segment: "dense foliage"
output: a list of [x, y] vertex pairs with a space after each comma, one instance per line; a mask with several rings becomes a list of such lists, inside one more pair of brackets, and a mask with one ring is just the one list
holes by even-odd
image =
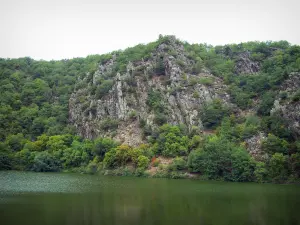
[[[167, 109], [158, 90], [149, 90], [147, 104], [155, 114], [155, 122], [159, 128], [152, 130], [141, 119], [140, 123], [149, 144], [133, 148], [127, 145], [121, 145], [109, 138], [98, 137], [94, 140], [87, 140], [75, 135], [75, 129], [68, 122], [68, 102], [72, 91], [86, 85], [91, 80], [99, 64], [104, 64], [115, 58], [116, 63], [113, 68], [89, 86], [91, 92], [101, 99], [109, 92], [114, 83], [115, 73], [127, 71], [127, 63], [149, 59], [159, 43], [168, 43], [168, 38], [161, 36], [158, 41], [145, 45], [141, 45], [104, 55], [96, 55], [68, 60], [52, 61], [36, 61], [30, 58], [10, 59], [0, 59], [0, 169], [28, 170], [40, 172], [72, 170], [91, 173], [103, 170], [116, 170], [119, 175], [134, 174], [138, 176], [145, 176], [149, 167], [156, 167], [158, 172], [155, 176], [177, 178], [183, 177], [187, 174], [200, 174], [202, 178], [231, 181], [283, 182], [300, 180], [300, 142], [287, 127], [287, 122], [279, 115], [270, 113], [275, 98], [280, 94], [281, 99], [289, 98], [286, 92], [279, 93], [279, 86], [291, 72], [300, 72], [300, 46], [293, 46], [284, 41], [276, 42], [252, 42], [215, 47], [205, 44], [194, 44], [182, 43], [190, 59], [195, 62], [192, 68], [184, 68], [193, 74], [199, 74], [205, 67], [227, 83], [232, 102], [242, 110], [255, 109], [252, 114], [235, 118], [233, 109], [218, 99], [208, 102], [199, 112], [204, 128], [214, 131], [207, 135], [201, 134], [197, 128], [189, 130], [182, 125], [175, 126], [167, 124]], [[261, 160], [256, 160], [247, 152], [245, 140], [260, 132], [268, 134], [261, 144], [262, 150], [268, 156]], [[235, 66], [240, 54], [248, 51], [250, 59], [260, 64], [261, 70], [254, 74], [236, 75]], [[101, 127], [104, 131], [118, 129], [118, 121], [108, 119], [102, 121]], [[153, 72], [164, 76], [165, 68], [162, 58], [158, 58]], [[201, 78], [198, 83], [209, 86], [215, 81], [211, 78]], [[300, 98], [300, 91], [291, 96], [292, 102], [298, 102]], [[171, 163], [165, 164], [159, 160], [163, 158], [173, 158]], [[135, 85], [135, 80], [130, 80], [131, 87]], [[132, 118], [137, 118], [136, 112], [132, 112]], [[85, 98], [78, 98], [77, 101], [84, 102]], [[199, 97], [199, 93], [194, 93], [195, 98]]]

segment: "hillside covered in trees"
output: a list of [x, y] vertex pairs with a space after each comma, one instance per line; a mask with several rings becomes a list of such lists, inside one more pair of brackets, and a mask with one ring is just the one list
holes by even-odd
[[292, 45], [285, 41], [251, 42], [221, 46], [213, 46], [206, 44], [191, 44], [179, 40], [172, 36], [160, 36], [157, 41], [144, 45], [139, 45], [107, 54], [55, 61], [37, 61], [30, 58], [8, 59], [0, 59], [0, 169], [6, 170], [53, 171], [75, 171], [91, 173], [179, 178], [195, 178], [231, 181], [280, 182], [299, 182], [300, 176], [300, 46]]

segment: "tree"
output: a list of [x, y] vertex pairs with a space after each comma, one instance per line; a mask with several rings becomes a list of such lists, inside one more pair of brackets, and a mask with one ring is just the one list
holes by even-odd
[[191, 172], [200, 172], [201, 174], [206, 176], [210, 179], [224, 179], [230, 181], [253, 181], [254, 163], [246, 150], [241, 147], [235, 145], [222, 137], [215, 136], [211, 136], [206, 139], [201, 149], [198, 149], [191, 152], [188, 158], [188, 167]]
[[97, 138], [96, 140], [95, 138], [93, 150], [94, 153], [102, 158], [104, 157], [105, 153], [116, 147], [117, 147], [118, 144], [116, 142], [109, 138]]
[[149, 165], [150, 161], [149, 158], [145, 157], [147, 156], [140, 155], [138, 158], [138, 162], [137, 164], [138, 168], [145, 169], [147, 169]]
[[23, 135], [24, 134], [19, 133], [15, 135], [12, 135], [8, 136], [6, 140], [6, 144], [9, 146], [12, 151], [20, 151], [23, 147], [26, 142], [26, 140]]
[[300, 153], [298, 152], [299, 153], [292, 154], [289, 158], [289, 165], [292, 175], [296, 177], [294, 178], [300, 178]]
[[117, 166], [118, 166], [116, 158], [116, 149], [114, 149], [116, 148], [112, 149], [108, 152], [106, 153], [103, 161], [104, 165], [105, 168], [109, 168], [111, 169], [116, 167]]
[[171, 170], [182, 170], [187, 169], [187, 164], [186, 160], [182, 157], [176, 157], [173, 161], [169, 168]]
[[271, 111], [273, 104], [274, 106], [275, 94], [276, 93], [270, 92], [266, 92], [263, 96], [257, 112], [258, 112], [259, 115], [263, 115], [266, 116], [270, 114], [270, 109]]
[[269, 164], [270, 177], [276, 182], [282, 182], [286, 180], [287, 178], [287, 166], [286, 157], [281, 153], [275, 153], [271, 158]]
[[157, 140], [158, 145], [157, 147], [158, 153], [160, 153], [163, 155], [168, 157], [172, 157], [182, 155], [186, 155], [188, 151], [189, 141], [188, 137], [183, 135], [178, 126], [172, 126], [167, 124], [162, 126], [161, 126], [159, 130], [159, 136]]
[[105, 80], [101, 83], [102, 84], [98, 86], [96, 90], [96, 96], [99, 98], [101, 98], [109, 92], [109, 89], [110, 91], [114, 83], [113, 80]]
[[254, 170], [255, 181], [261, 183], [265, 181], [266, 181], [268, 172], [266, 166], [264, 162], [257, 162], [256, 165], [255, 172]]
[[231, 156], [232, 168], [231, 172], [225, 179], [232, 181], [242, 182], [253, 181], [254, 179], [255, 162], [254, 161], [245, 149], [241, 147], [234, 147], [232, 150]]
[[36, 172], [55, 172], [60, 170], [60, 163], [56, 158], [55, 160], [54, 156], [49, 154], [49, 153], [45, 151], [37, 154], [34, 159], [33, 162], [32, 170]]
[[12, 168], [12, 161], [13, 159], [11, 154], [9, 150], [7, 145], [5, 143], [1, 142], [0, 143], [0, 170], [8, 170]]
[[222, 104], [221, 100], [219, 99], [215, 99], [211, 102], [207, 102], [204, 106], [200, 113], [201, 119], [203, 123], [204, 126], [208, 128], [214, 128], [218, 125], [219, 125], [223, 117], [230, 115], [230, 109]]
[[165, 75], [165, 67], [163, 59], [163, 57], [159, 57], [157, 60], [155, 67], [155, 73], [159, 75]]
[[267, 152], [270, 153], [274, 153], [276, 152], [286, 154], [288, 153], [289, 145], [289, 144], [286, 140], [278, 138], [278, 137], [272, 134], [268, 134], [268, 137], [262, 141], [262, 149]]

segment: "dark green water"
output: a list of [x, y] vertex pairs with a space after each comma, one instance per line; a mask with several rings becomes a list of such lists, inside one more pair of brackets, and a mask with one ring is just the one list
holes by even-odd
[[94, 225], [135, 224], [141, 225], [154, 224], [172, 225], [181, 224], [190, 225], [194, 224], [211, 225], [219, 224], [242, 225], [254, 224], [269, 225], [275, 225], [300, 224], [300, 186], [292, 185], [252, 184], [216, 182], [208, 182], [188, 180], [146, 179], [140, 178], [95, 176], [75, 174], [8, 172], [0, 172], [0, 225], [7, 225], [56, 225], [67, 224], [71, 225], [86, 224]]

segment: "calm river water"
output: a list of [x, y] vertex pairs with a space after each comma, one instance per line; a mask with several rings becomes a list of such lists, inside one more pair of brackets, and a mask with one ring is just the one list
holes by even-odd
[[192, 180], [179, 180], [157, 179], [126, 177], [119, 177], [58, 173], [0, 172], [0, 225], [60, 225], [64, 224], [73, 225], [85, 224], [90, 225], [100, 225], [105, 224], [110, 225], [119, 224], [123, 225], [130, 224], [145, 225], [152, 224], [175, 225], [179, 224], [190, 225], [196, 224], [203, 225], [246, 225], [250, 224], [267, 225], [293, 225], [300, 224], [300, 186], [246, 183], [207, 182]]

